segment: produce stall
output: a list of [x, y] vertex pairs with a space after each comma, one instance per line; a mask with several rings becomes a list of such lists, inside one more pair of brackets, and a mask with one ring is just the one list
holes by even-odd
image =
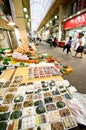
[[[28, 78], [28, 71], [29, 67], [19, 67], [16, 69], [11, 69], [10, 72], [7, 69], [0, 77], [0, 126], [1, 130], [66, 130], [74, 128], [77, 128], [77, 123], [71, 109], [68, 105], [67, 101], [72, 101], [73, 97], [73, 93], [78, 90], [75, 90], [66, 79], [64, 81], [61, 75], [56, 76], [52, 76], [36, 78]], [[72, 90], [71, 92], [71, 88], [73, 88]]]
[[[81, 106], [79, 100], [78, 102], [79, 97], [77, 91], [74, 86], [71, 85], [68, 81], [63, 79], [62, 76], [64, 74], [68, 74], [68, 73], [73, 71], [73, 68], [67, 65], [62, 64], [59, 60], [54, 58], [54, 57], [47, 54], [38, 54], [35, 56], [30, 56], [28, 57], [28, 61], [19, 61], [10, 57], [6, 56], [2, 56], [0, 60], [1, 70], [7, 69], [1, 73], [0, 77], [0, 130], [68, 130], [73, 128], [73, 130], [79, 130], [78, 127], [78, 123], [85, 125], [86, 125], [86, 120], [85, 105]], [[81, 97], [80, 100], [81, 102]]]
[[28, 66], [33, 63], [33, 64], [37, 64], [38, 65], [40, 63], [45, 64], [48, 63], [46, 64], [50, 63], [48, 64], [55, 64], [53, 65], [55, 69], [56, 67], [57, 69], [56, 68], [56, 72], [58, 68], [58, 70], [59, 74], [64, 75], [69, 73], [73, 71], [73, 68], [67, 65], [65, 65], [61, 63], [59, 62], [61, 61], [57, 61], [59, 60], [50, 55], [46, 54], [38, 54], [35, 56], [30, 56], [29, 55], [28, 60], [23, 60], [25, 59], [22, 60], [18, 59], [14, 59], [11, 55], [10, 57], [2, 55], [1, 57], [0, 64], [0, 69], [1, 71], [11, 68], [15, 68], [21, 66], [21, 67], [24, 66]]

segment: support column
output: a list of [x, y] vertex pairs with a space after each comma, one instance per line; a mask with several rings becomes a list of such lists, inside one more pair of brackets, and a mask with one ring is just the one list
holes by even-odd
[[62, 23], [62, 5], [60, 5], [59, 8], [59, 24], [58, 28], [59, 32], [58, 40], [60, 41], [61, 40], [62, 30], [61, 31]]
[[28, 45], [28, 41], [26, 29], [24, 16], [23, 9], [22, 0], [14, 0], [14, 5], [15, 9], [16, 19], [15, 21], [17, 26], [18, 26], [20, 33], [21, 40], [22, 42], [22, 46], [27, 47]]

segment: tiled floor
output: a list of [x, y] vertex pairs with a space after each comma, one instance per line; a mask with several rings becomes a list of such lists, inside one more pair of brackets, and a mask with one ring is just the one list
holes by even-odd
[[73, 86], [75, 86], [78, 91], [78, 92], [83, 93], [85, 93], [86, 95], [86, 53], [83, 57], [83, 59], [81, 59], [78, 57], [81, 55], [77, 55], [77, 58], [74, 58], [73, 55], [75, 54], [75, 50], [74, 52], [73, 49], [71, 53], [67, 55], [65, 50], [63, 53], [63, 49], [59, 47], [54, 48], [54, 47], [51, 46], [51, 48], [48, 43], [41, 42], [40, 44], [39, 42], [38, 48], [38, 52], [41, 53], [47, 53], [54, 56], [56, 58], [62, 63], [66, 65], [68, 65], [72, 67], [73, 67], [73, 72], [69, 74], [64, 76], [63, 78], [68, 80]]

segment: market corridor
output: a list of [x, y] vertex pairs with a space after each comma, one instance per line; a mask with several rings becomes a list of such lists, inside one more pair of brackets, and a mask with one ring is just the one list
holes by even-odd
[[72, 57], [75, 53], [73, 50], [72, 53], [67, 55], [66, 52], [63, 52], [62, 49], [63, 48], [57, 47], [58, 48], [50, 47], [48, 43], [41, 42], [40, 44], [39, 42], [38, 51], [40, 53], [47, 53], [54, 56], [56, 58], [62, 63], [65, 65], [69, 65], [69, 66], [73, 67], [73, 72], [67, 75], [63, 76], [63, 78], [68, 80], [73, 86], [75, 86], [78, 91], [78, 92], [82, 93], [86, 93], [86, 55], [84, 55], [83, 59], [78, 58], [78, 57], [76, 58]]

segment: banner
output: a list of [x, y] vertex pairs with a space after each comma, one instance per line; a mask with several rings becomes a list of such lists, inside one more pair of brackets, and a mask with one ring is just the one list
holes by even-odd
[[78, 27], [85, 25], [86, 25], [86, 13], [85, 13], [81, 15], [73, 18], [74, 19], [69, 20], [64, 23], [64, 30], [65, 30]]

